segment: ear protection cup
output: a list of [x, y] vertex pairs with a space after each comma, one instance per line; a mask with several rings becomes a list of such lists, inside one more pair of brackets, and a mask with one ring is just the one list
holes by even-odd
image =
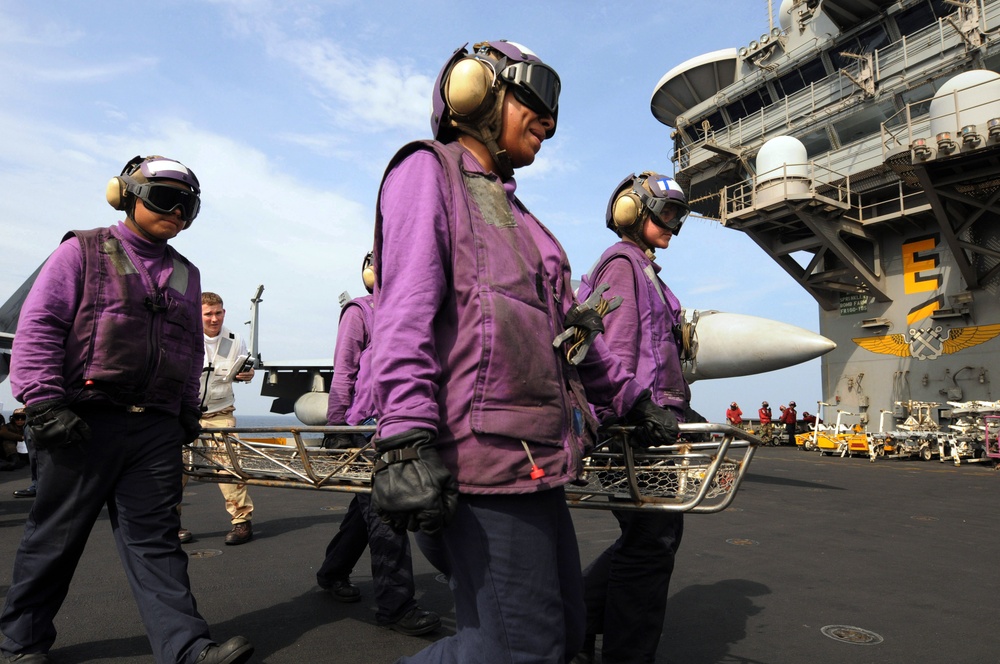
[[643, 204], [638, 195], [630, 188], [627, 192], [623, 193], [617, 197], [613, 205], [612, 214], [612, 218], [615, 225], [619, 228], [626, 228], [630, 227], [638, 222], [643, 212], [644, 208]]
[[127, 190], [127, 182], [120, 176], [131, 176], [141, 165], [144, 160], [142, 156], [136, 154], [123, 168], [119, 176], [113, 177], [108, 183], [106, 187], [106, 200], [114, 209], [122, 211], [126, 209], [130, 195]]
[[492, 107], [494, 98], [495, 73], [485, 61], [475, 57], [466, 57], [455, 63], [448, 75], [443, 90], [444, 99], [450, 111], [455, 115], [461, 117], [474, 116]]
[[116, 176], [110, 179], [106, 187], [106, 201], [116, 210], [125, 210], [128, 196], [126, 189], [126, 185], [124, 181], [121, 177]]
[[373, 253], [369, 252], [365, 257], [363, 262], [362, 279], [365, 287], [369, 293], [373, 292], [376, 279], [376, 275], [373, 266]]

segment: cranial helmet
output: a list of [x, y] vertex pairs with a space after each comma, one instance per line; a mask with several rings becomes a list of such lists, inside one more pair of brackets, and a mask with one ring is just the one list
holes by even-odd
[[[131, 215], [136, 197], [143, 200], [145, 206], [162, 213], [168, 213], [180, 206], [185, 228], [189, 227], [200, 210], [200, 185], [197, 177], [191, 170], [179, 162], [162, 156], [155, 155], [146, 157], [136, 156], [127, 163], [120, 174], [109, 181], [106, 190], [106, 199], [114, 209], [127, 211]], [[191, 190], [180, 189], [172, 187], [168, 189], [155, 186], [159, 180], [170, 180], [183, 183]]]
[[438, 74], [432, 93], [431, 129], [436, 140], [449, 141], [456, 132], [467, 134], [481, 141], [493, 154], [502, 179], [508, 180], [514, 173], [506, 154], [497, 144], [502, 128], [501, 106], [505, 89], [509, 88], [518, 100], [541, 116], [550, 115], [553, 120], [552, 129], [547, 132], [546, 139], [554, 136], [558, 113], [558, 100], [561, 86], [558, 74], [526, 47], [506, 40], [475, 43], [471, 54], [464, 44], [455, 51]]
[[[638, 233], [639, 222], [648, 214], [653, 218], [654, 223], [678, 235], [689, 212], [689, 206], [684, 192], [673, 178], [650, 171], [646, 171], [638, 175], [633, 174], [628, 176], [616, 187], [608, 205], [606, 216], [607, 227], [621, 236], [623, 232], [633, 229]], [[660, 217], [669, 206], [675, 208], [675, 216], [670, 222], [659, 222]]]

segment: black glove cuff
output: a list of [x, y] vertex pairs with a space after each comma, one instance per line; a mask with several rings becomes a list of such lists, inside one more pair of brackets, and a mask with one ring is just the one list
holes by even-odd
[[380, 454], [389, 451], [403, 448], [414, 447], [430, 444], [434, 439], [434, 434], [430, 431], [423, 429], [411, 429], [404, 432], [383, 438], [378, 438], [373, 441], [376, 449]]
[[59, 398], [55, 398], [36, 403], [25, 407], [26, 420], [29, 422], [34, 419], [60, 407], [64, 406], [64, 401]]

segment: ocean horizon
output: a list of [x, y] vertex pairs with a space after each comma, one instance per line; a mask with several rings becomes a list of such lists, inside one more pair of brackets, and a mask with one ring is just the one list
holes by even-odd
[[241, 415], [237, 410], [236, 417], [238, 427], [265, 427], [302, 425], [302, 423], [296, 418], [294, 414], [267, 414]]

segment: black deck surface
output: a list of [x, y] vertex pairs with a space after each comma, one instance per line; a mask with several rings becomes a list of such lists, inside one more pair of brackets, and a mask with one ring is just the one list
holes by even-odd
[[[826, 457], [789, 448], [764, 448], [758, 452], [733, 507], [717, 515], [689, 515], [673, 579], [657, 664], [917, 663], [932, 662], [989, 663], [1000, 661], [996, 616], [1000, 601], [997, 560], [1000, 550], [1000, 473], [983, 464], [954, 466], [949, 463]], [[419, 602], [443, 615], [444, 629], [431, 637], [409, 638], [376, 626], [367, 553], [352, 576], [364, 594], [361, 604], [338, 604], [315, 585], [315, 570], [351, 496], [325, 491], [251, 487], [255, 506], [255, 540], [243, 546], [224, 546], [229, 520], [215, 485], [190, 482], [185, 493], [184, 523], [197, 537], [184, 547], [192, 556], [189, 569], [198, 604], [218, 641], [240, 633], [252, 639], [257, 651], [252, 661], [279, 664], [303, 662], [371, 663], [392, 661], [451, 631], [455, 623], [448, 588], [418, 552], [413, 553]], [[149, 663], [153, 660], [105, 518], [99, 519], [56, 625], [60, 633], [51, 655], [58, 664], [89, 662]], [[6, 593], [13, 558], [31, 500], [12, 497], [12, 490], [27, 486], [27, 470], [0, 473], [0, 592]], [[588, 562], [617, 536], [616, 522], [608, 511], [574, 510], [583, 561]], [[882, 640], [865, 646], [828, 637], [823, 630], [832, 626], [851, 639]]]

